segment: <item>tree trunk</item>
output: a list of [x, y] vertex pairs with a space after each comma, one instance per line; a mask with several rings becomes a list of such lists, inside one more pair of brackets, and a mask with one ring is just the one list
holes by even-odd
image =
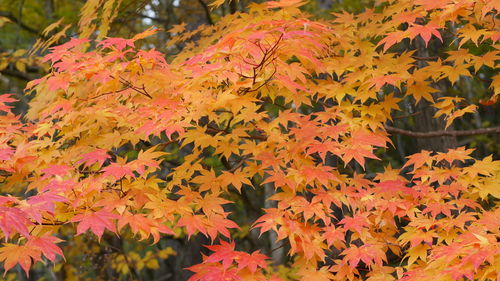
[[[414, 118], [416, 125], [416, 131], [425, 132], [436, 131], [445, 129], [445, 122], [443, 118], [433, 118], [437, 110], [427, 100], [421, 99], [419, 103], [414, 106], [414, 112], [420, 112]], [[457, 147], [457, 141], [455, 136], [444, 136], [443, 137], [423, 138], [417, 138], [417, 147], [419, 151], [423, 149], [433, 151], [446, 152], [448, 149]], [[417, 56], [424, 57], [429, 57], [429, 50], [425, 45], [424, 40], [418, 37], [415, 40], [415, 45], [417, 49]], [[441, 97], [442, 93], [446, 92], [448, 86], [445, 81], [440, 81], [443, 83], [437, 83], [434, 86], [441, 90], [440, 92], [433, 95], [434, 99]], [[423, 67], [425, 62], [418, 60], [417, 64], [419, 68]], [[448, 129], [453, 129], [452, 124]]]

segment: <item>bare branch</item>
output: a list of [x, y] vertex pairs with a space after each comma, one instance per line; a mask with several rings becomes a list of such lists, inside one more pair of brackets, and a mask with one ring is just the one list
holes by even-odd
[[207, 21], [210, 24], [208, 25], [213, 25], [214, 23], [212, 18], [210, 12], [208, 5], [202, 0], [198, 0], [198, 1], [202, 7], [204, 11]]
[[414, 137], [422, 138], [426, 138], [446, 136], [467, 136], [487, 134], [500, 134], [500, 126], [488, 128], [475, 129], [471, 130], [462, 130], [458, 131], [454, 130], [448, 131], [442, 130], [438, 131], [426, 132], [418, 132], [410, 131], [385, 125], [385, 128], [388, 133], [395, 134], [399, 134]]
[[19, 19], [10, 13], [11, 12], [0, 11], [0, 16], [8, 18], [8, 19], [17, 24], [23, 29], [27, 31], [36, 35], [40, 35], [40, 32], [37, 30], [28, 26], [25, 24]]
[[0, 71], [1, 76], [2, 75], [14, 77], [22, 80], [29, 81], [33, 79], [34, 78], [29, 77], [27, 74], [17, 70], [7, 68]]

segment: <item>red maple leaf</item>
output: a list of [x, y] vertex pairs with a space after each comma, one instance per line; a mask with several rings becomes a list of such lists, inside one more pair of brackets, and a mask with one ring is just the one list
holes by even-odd
[[148, 218], [141, 214], [132, 214], [128, 212], [119, 217], [118, 224], [118, 230], [120, 230], [128, 224], [134, 234], [140, 233], [141, 239], [145, 239], [150, 236], [153, 236], [154, 244], [158, 242], [160, 238], [160, 233], [170, 234], [173, 235], [175, 234], [171, 229], [155, 220], [150, 218]]
[[384, 49], [383, 47], [384, 52], [388, 50], [389, 48], [395, 44], [400, 42], [402, 40], [407, 36], [407, 32], [406, 31], [402, 31], [398, 30], [387, 34], [387, 36], [383, 38], [383, 39], [379, 41], [378, 46], [384, 45]]
[[200, 215], [195, 215], [187, 214], [182, 217], [179, 220], [177, 224], [179, 226], [185, 226], [188, 236], [189, 237], [197, 231], [198, 231], [202, 233], [206, 236], [208, 235], [206, 227], [203, 221], [204, 216]]
[[44, 174], [41, 179], [45, 179], [55, 175], [60, 176], [66, 175], [71, 168], [70, 166], [66, 165], [51, 165], [47, 168], [42, 170], [42, 171]]
[[222, 240], [220, 245], [212, 245], [204, 246], [207, 248], [214, 252], [214, 253], [207, 257], [207, 258], [204, 262], [208, 263], [213, 262], [217, 262], [222, 261], [222, 262], [224, 269], [228, 269], [236, 258], [238, 257], [237, 253], [234, 250], [235, 245], [234, 241], [229, 243]]
[[413, 165], [413, 170], [415, 170], [421, 167], [425, 164], [429, 165], [433, 161], [433, 157], [431, 157], [431, 151], [423, 150], [421, 152], [413, 154], [407, 157], [408, 161], [403, 165], [403, 167], [407, 167], [411, 165]]
[[426, 25], [413, 24], [413, 26], [409, 27], [408, 30], [410, 34], [410, 38], [413, 39], [418, 35], [420, 35], [424, 41], [427, 47], [429, 41], [433, 35], [440, 39], [442, 43], [444, 41], [443, 40], [439, 31], [438, 30], [439, 27], [435, 24], [433, 23], [429, 23]]
[[70, 82], [70, 77], [65, 75], [63, 75], [59, 74], [61, 75], [57, 75], [50, 77], [47, 81], [48, 89], [51, 91], [55, 91], [59, 89], [62, 89], [66, 91], [68, 89]]
[[11, 98], [12, 94], [2, 94], [4, 95], [0, 95], [0, 111], [9, 112], [12, 107], [13, 106], [8, 106], [4, 103], [11, 103], [16, 101], [15, 99]]
[[323, 185], [327, 186], [330, 180], [338, 180], [338, 178], [331, 172], [333, 169], [332, 167], [324, 166], [307, 166], [302, 169], [301, 173], [305, 176], [306, 179], [306, 183], [309, 183], [315, 180], [319, 181]]
[[[10, 160], [15, 151], [13, 148], [8, 147], [6, 148], [0, 148], [0, 161], [5, 161]], [[1, 111], [1, 107], [0, 109]]]
[[119, 216], [103, 209], [96, 212], [88, 212], [83, 214], [79, 214], [73, 217], [69, 222], [79, 222], [77, 229], [77, 236], [83, 233], [89, 229], [100, 239], [103, 234], [105, 229], [107, 229], [113, 232], [116, 232], [114, 223], [112, 220], [119, 218]]
[[240, 252], [238, 262], [238, 269], [240, 270], [246, 267], [252, 272], [256, 272], [258, 267], [263, 268], [265, 268], [267, 264], [266, 263], [267, 256], [262, 254], [258, 251], [254, 251], [252, 254], [244, 253], [245, 252]]
[[46, 192], [48, 193], [43, 193], [39, 194], [29, 197], [26, 201], [27, 205], [21, 205], [20, 208], [22, 210], [31, 218], [40, 224], [42, 222], [42, 218], [43, 212], [47, 212], [53, 214], [55, 207], [55, 202], [63, 202], [67, 200], [67, 199], [61, 196], [52, 193]]
[[27, 218], [27, 214], [23, 211], [17, 208], [11, 207], [0, 207], [0, 228], [4, 233], [4, 234], [7, 239], [12, 233], [19, 233], [26, 237], [30, 236], [27, 225], [34, 224]]
[[85, 166], [90, 166], [95, 163], [99, 163], [99, 167], [103, 165], [105, 161], [111, 158], [112, 157], [108, 155], [106, 150], [102, 149], [97, 149], [91, 152], [87, 153], [86, 153], [81, 156], [82, 159], [77, 162], [78, 163], [84, 163]]
[[363, 228], [367, 228], [369, 225], [366, 216], [359, 214], [357, 214], [353, 216], [355, 217], [346, 217], [339, 222], [338, 224], [343, 224], [345, 229], [354, 230], [360, 233], [362, 232]]
[[216, 238], [218, 233], [219, 233], [228, 238], [230, 238], [230, 233], [228, 229], [229, 228], [237, 228], [238, 230], [239, 226], [233, 221], [228, 219], [218, 214], [214, 214], [216, 215], [211, 215], [209, 219], [213, 226], [211, 227], [207, 227], [207, 232], [210, 237], [212, 241]]
[[102, 169], [102, 172], [103, 170], [105, 176], [111, 176], [115, 178], [116, 180], [121, 179], [121, 178], [126, 176], [135, 177], [135, 176], [131, 168], [126, 165], [127, 164], [124, 165], [116, 163], [111, 163], [110, 165]]
[[371, 86], [375, 86], [376, 91], [377, 90], [380, 90], [382, 86], [386, 85], [384, 84], [389, 84], [393, 86], [398, 87], [398, 82], [402, 79], [398, 76], [393, 74], [387, 74], [389, 75], [384, 75], [376, 77], [373, 77], [371, 80]]
[[134, 40], [130, 39], [118, 38], [109, 37], [105, 39], [98, 43], [98, 46], [103, 46], [103, 48], [107, 48], [116, 47], [117, 50], [121, 51], [128, 46], [130, 47], [134, 47]]
[[56, 256], [57, 255], [64, 257], [62, 250], [57, 246], [55, 244], [63, 241], [59, 239], [59, 238], [45, 234], [46, 235], [44, 235], [40, 237], [31, 237], [25, 245], [29, 247], [34, 247], [40, 249], [40, 250], [46, 258], [53, 262], [55, 262]]

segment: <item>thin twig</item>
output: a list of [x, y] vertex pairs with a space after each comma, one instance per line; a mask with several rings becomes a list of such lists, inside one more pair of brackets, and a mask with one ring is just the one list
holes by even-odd
[[386, 131], [393, 134], [399, 134], [413, 137], [426, 138], [448, 136], [467, 136], [487, 134], [500, 134], [500, 126], [494, 127], [477, 129], [469, 130], [463, 130], [459, 131], [453, 130], [448, 131], [444, 130], [427, 132], [418, 132], [410, 131], [386, 125], [384, 126]]

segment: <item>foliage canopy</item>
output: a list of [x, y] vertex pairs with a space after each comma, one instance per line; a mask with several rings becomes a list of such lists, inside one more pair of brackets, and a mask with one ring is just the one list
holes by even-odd
[[[497, 70], [500, 34], [494, 22], [500, 8], [495, 0], [415, 1], [403, 0], [383, 1], [359, 14], [337, 13], [332, 21], [315, 20], [299, 9], [303, 1], [285, 0], [250, 5], [248, 12], [226, 16], [214, 25], [187, 32], [180, 25], [170, 32], [177, 34], [168, 44], [186, 44], [181, 54], [167, 58], [156, 50], [136, 47], [138, 41], [158, 32], [154, 27], [129, 39], [104, 37], [107, 27], [101, 28], [100, 38], [91, 40], [92, 29], [51, 50], [43, 59], [51, 64], [51, 73], [28, 84], [27, 92], [34, 95], [24, 119], [9, 112], [14, 101], [8, 94], [0, 97], [0, 168], [4, 196], [0, 196], [0, 235], [6, 241], [0, 249], [0, 259], [8, 271], [18, 263], [28, 274], [32, 264], [45, 258], [53, 262], [63, 256], [58, 235], [66, 225], [75, 225], [77, 236], [89, 231], [100, 239], [105, 232], [136, 234], [137, 239], [159, 241], [161, 235], [192, 236], [200, 232], [212, 241], [202, 262], [189, 268], [194, 274], [189, 280], [492, 280], [498, 278], [500, 213], [496, 207], [500, 183], [500, 163], [491, 157], [472, 159], [472, 150], [462, 147], [442, 152], [422, 151], [409, 157], [403, 168], [393, 168], [378, 157], [392, 146], [386, 126], [402, 99], [425, 100], [437, 108], [436, 118], [444, 118], [447, 127], [464, 114], [474, 112], [478, 106], [460, 96], [443, 96], [436, 99], [432, 94], [439, 91], [439, 83], [455, 84], [465, 76], [490, 85], [489, 103], [495, 103], [500, 92], [500, 77]], [[269, 184], [276, 192], [268, 199], [278, 202], [251, 225], [262, 233], [274, 231], [282, 245], [287, 245], [290, 261], [287, 270], [276, 271], [263, 253], [240, 251], [232, 238], [240, 227], [232, 215], [233, 199], [247, 188], [262, 188]], [[82, 26], [88, 28], [96, 15], [83, 13]], [[371, 162], [381, 169], [369, 175], [362, 169]], [[428, 55], [431, 45], [440, 47], [437, 56]], [[24, 191], [25, 195], [18, 197], [9, 195]]]

